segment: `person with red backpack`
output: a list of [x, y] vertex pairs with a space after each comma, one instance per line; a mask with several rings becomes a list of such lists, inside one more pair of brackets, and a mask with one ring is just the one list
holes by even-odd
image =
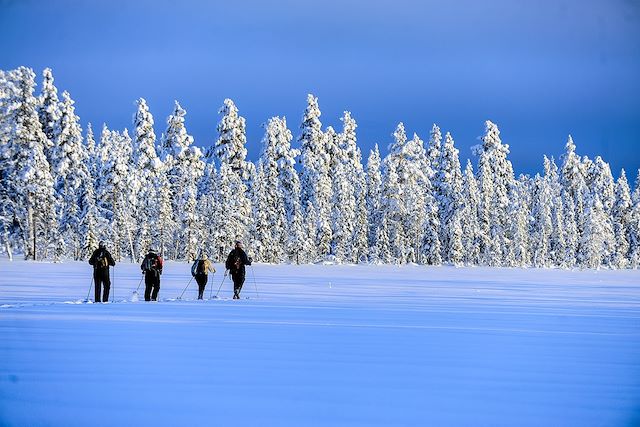
[[[110, 285], [111, 285], [109, 274], [109, 266], [115, 266], [115, 262], [111, 255], [106, 249], [106, 245], [104, 241], [100, 241], [97, 249], [93, 253], [88, 261], [90, 265], [92, 265], [94, 270], [93, 275], [95, 287], [95, 302], [108, 302], [109, 300]], [[103, 291], [101, 296], [102, 289]]]
[[149, 249], [149, 251], [143, 260], [141, 266], [142, 272], [145, 276], [145, 301], [157, 301], [157, 299], [160, 287], [160, 276], [162, 273], [163, 265], [163, 261], [162, 257], [158, 255], [154, 249]]
[[234, 249], [228, 255], [225, 265], [230, 274], [234, 284], [234, 294], [233, 299], [240, 299], [240, 292], [244, 283], [246, 274], [245, 265], [252, 265], [252, 258], [247, 256], [246, 252], [243, 250], [241, 241], [236, 241]]
[[191, 271], [192, 276], [194, 277], [198, 285], [199, 290], [198, 299], [202, 301], [208, 278], [208, 273], [210, 272], [214, 273], [216, 272], [215, 268], [211, 262], [206, 254], [202, 254], [200, 259], [196, 259], [192, 266]]

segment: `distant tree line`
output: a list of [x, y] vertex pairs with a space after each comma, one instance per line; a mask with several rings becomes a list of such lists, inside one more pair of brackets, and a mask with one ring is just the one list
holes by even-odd
[[104, 124], [97, 138], [89, 123], [84, 133], [68, 91], [59, 98], [51, 70], [45, 68], [39, 97], [35, 95], [35, 74], [30, 68], [0, 71], [0, 241], [7, 256], [17, 253], [28, 259], [85, 259], [100, 239], [107, 241], [116, 257], [139, 260], [150, 246], [156, 246], [167, 259], [190, 260], [203, 250], [218, 262], [235, 239], [244, 239], [259, 261], [273, 263], [411, 263], [524, 267], [637, 268], [640, 263], [640, 172], [632, 194], [624, 169], [616, 181], [603, 158], [580, 157], [570, 136], [560, 165], [545, 156], [543, 175], [515, 177], [507, 145], [502, 143], [497, 125], [487, 120], [482, 143], [475, 147], [476, 169], [469, 161], [462, 170], [452, 136], [434, 125], [426, 145], [415, 133], [409, 140], [402, 122], [398, 124], [384, 159], [376, 145], [364, 163], [357, 143], [356, 122], [348, 111], [341, 117], [342, 129], [322, 128], [317, 98], [309, 94], [295, 146], [285, 118], [273, 116], [264, 126], [261, 155], [255, 164], [247, 160], [245, 123], [233, 101], [227, 98], [219, 112], [218, 138], [207, 151], [197, 147], [185, 128], [185, 111], [177, 101], [159, 140], [153, 130], [154, 120], [144, 99], [138, 99], [130, 135], [129, 130], [111, 130]]

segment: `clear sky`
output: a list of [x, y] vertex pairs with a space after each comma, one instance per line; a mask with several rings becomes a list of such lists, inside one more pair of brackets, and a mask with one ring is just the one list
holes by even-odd
[[217, 111], [226, 97], [233, 98], [247, 122], [249, 159], [258, 158], [264, 123], [270, 116], [283, 115], [296, 138], [308, 92], [318, 96], [324, 124], [340, 129], [342, 111], [350, 110], [358, 123], [358, 140], [365, 158], [375, 142], [385, 152], [396, 124], [403, 120], [410, 136], [415, 131], [426, 141], [433, 122], [452, 134], [461, 153], [463, 165], [484, 129], [484, 119], [498, 123], [503, 141], [509, 144], [516, 174], [541, 172], [543, 154], [560, 156], [569, 133], [573, 135], [579, 154], [600, 155], [611, 164], [615, 177], [623, 166], [633, 181], [640, 166], [640, 1], [603, 0], [599, 1], [405, 1], [401, 0], [315, 1], [114, 1], [0, 0], [0, 69], [10, 69], [22, 65], [33, 67], [41, 79], [42, 68], [52, 67], [57, 89], [70, 91], [84, 126], [90, 121], [98, 133], [104, 121], [112, 128], [130, 127], [137, 97], [146, 98], [154, 115], [158, 138], [164, 129], [175, 98], [187, 109], [187, 127], [199, 146], [209, 146], [216, 138]]

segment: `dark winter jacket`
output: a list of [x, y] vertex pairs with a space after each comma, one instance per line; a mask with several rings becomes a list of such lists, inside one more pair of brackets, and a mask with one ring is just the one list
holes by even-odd
[[252, 259], [248, 257], [244, 250], [240, 248], [234, 248], [229, 254], [226, 261], [225, 266], [229, 270], [232, 275], [240, 275], [244, 276], [246, 274], [245, 265], [251, 265]]
[[144, 273], [151, 273], [155, 275], [159, 275], [162, 274], [163, 264], [163, 259], [155, 253], [151, 252], [146, 255], [141, 264], [141, 268]]
[[[115, 262], [110, 253], [106, 249], [98, 248], [93, 253], [88, 262], [97, 270], [108, 270], [109, 266], [115, 266]], [[104, 260], [106, 260], [106, 264], [105, 266]]]

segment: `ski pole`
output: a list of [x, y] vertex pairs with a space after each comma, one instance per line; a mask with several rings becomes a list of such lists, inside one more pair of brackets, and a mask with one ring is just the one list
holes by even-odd
[[[223, 277], [223, 279], [219, 287], [217, 292], [216, 293], [215, 297], [217, 298], [221, 288], [226, 278], [227, 274], [226, 270], [225, 273]], [[212, 287], [211, 290], [212, 292]], [[211, 300], [211, 295], [210, 298]]]
[[251, 266], [251, 271], [254, 283], [254, 285], [256, 292], [257, 298], [259, 298], [259, 295], [254, 273], [253, 266]]
[[182, 297], [184, 294], [186, 290], [192, 281], [193, 279], [193, 275], [192, 277], [185, 288], [183, 290], [179, 298], [177, 299], [182, 299]]
[[144, 279], [144, 274], [141, 278], [141, 279], [137, 288], [136, 289], [135, 293], [138, 293], [139, 287], [140, 289], [141, 284]]
[[112, 288], [112, 303], [116, 302], [115, 301], [115, 285], [114, 287], [115, 279], [115, 269], [112, 265], [111, 269], [112, 271], [112, 284], [111, 282]]
[[[213, 283], [212, 285], [210, 288], [210, 298], [208, 299], [212, 299], [212, 297]], [[215, 270], [212, 274], [213, 277], [215, 277]], [[212, 281], [213, 282], [213, 278]]]
[[89, 290], [86, 298], [85, 301], [88, 302], [89, 300], [90, 293], [93, 285], [94, 280], [93, 276], [90, 283], [90, 285]]

